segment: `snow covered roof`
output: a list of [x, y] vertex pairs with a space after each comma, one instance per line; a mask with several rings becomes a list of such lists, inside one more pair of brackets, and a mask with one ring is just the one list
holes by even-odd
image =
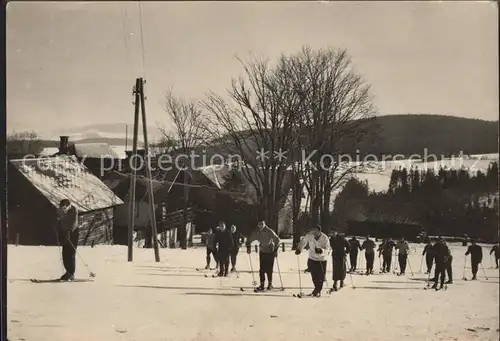
[[120, 155], [107, 143], [75, 143], [74, 146], [76, 155], [80, 158], [84, 157], [93, 158], [110, 158], [119, 159]]
[[57, 154], [59, 152], [59, 148], [55, 147], [45, 147], [40, 153], [41, 156], [51, 156]]
[[123, 204], [123, 201], [118, 197], [100, 180], [88, 171], [84, 165], [77, 161], [76, 157], [72, 156], [61, 155], [61, 156], [30, 159], [10, 160], [11, 164], [43, 195], [57, 208], [61, 199], [67, 199], [82, 212], [87, 212], [115, 206]]

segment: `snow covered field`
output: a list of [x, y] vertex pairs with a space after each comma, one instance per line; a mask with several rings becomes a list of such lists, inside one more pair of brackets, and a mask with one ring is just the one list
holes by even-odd
[[[126, 246], [103, 246], [92, 248], [79, 248], [79, 253], [97, 275], [93, 283], [56, 283], [36, 284], [29, 282], [30, 278], [53, 278], [62, 274], [59, 250], [55, 247], [8, 247], [8, 336], [10, 341], [58, 341], [201, 340], [245, 341], [352, 340], [441, 340], [446, 341], [499, 340], [499, 285], [498, 270], [490, 268], [489, 247], [484, 248], [484, 267], [489, 278], [485, 280], [483, 272], [479, 271], [479, 281], [462, 281], [465, 248], [459, 245], [451, 245], [454, 256], [454, 283], [445, 291], [423, 290], [427, 276], [420, 272], [422, 245], [411, 245], [417, 249], [410, 259], [414, 277], [409, 269], [406, 277], [391, 274], [367, 276], [353, 275], [354, 290], [349, 275], [346, 280], [347, 287], [330, 296], [324, 293], [322, 298], [293, 298], [292, 294], [298, 292], [297, 258], [291, 250], [279, 254], [279, 261], [285, 292], [253, 293], [248, 257], [242, 249], [239, 256], [239, 279], [235, 276], [223, 279], [206, 277], [195, 269], [205, 264], [205, 249], [175, 250], [161, 249], [161, 263], [154, 263], [153, 250], [134, 249], [134, 263], [126, 263]], [[303, 273], [302, 279], [305, 294], [312, 290], [310, 276]], [[88, 271], [78, 259], [77, 278], [88, 278]], [[301, 270], [306, 263], [307, 256], [304, 252], [300, 257]], [[254, 267], [258, 265], [258, 256], [253, 252], [252, 259]], [[275, 287], [280, 283], [275, 264]], [[328, 285], [332, 285], [329, 261]], [[375, 259], [375, 271], [379, 270], [379, 262]]]

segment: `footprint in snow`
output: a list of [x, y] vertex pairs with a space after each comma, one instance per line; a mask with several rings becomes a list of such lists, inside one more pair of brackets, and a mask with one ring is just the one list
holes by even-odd
[[121, 333], [125, 333], [128, 331], [124, 330], [118, 330], [117, 328], [116, 332]]

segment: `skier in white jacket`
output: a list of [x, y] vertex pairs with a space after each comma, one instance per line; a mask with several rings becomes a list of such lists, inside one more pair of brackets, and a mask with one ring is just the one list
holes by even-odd
[[309, 249], [308, 268], [311, 275], [314, 286], [314, 289], [310, 296], [320, 297], [326, 275], [327, 263], [327, 259], [330, 249], [330, 245], [328, 236], [322, 232], [321, 226], [317, 224], [316, 228], [312, 229], [300, 242], [294, 254], [299, 255], [305, 246], [309, 244]]

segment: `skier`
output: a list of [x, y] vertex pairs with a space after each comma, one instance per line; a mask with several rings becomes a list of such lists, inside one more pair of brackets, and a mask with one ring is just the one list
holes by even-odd
[[405, 273], [406, 268], [408, 259], [408, 254], [410, 249], [408, 244], [403, 237], [401, 239], [396, 246], [396, 248], [398, 251], [398, 260], [400, 268], [400, 275], [404, 275]]
[[214, 243], [216, 247], [218, 260], [219, 260], [220, 270], [218, 274], [219, 277], [228, 277], [229, 259], [229, 255], [233, 247], [233, 239], [231, 231], [227, 229], [225, 223], [221, 222], [220, 221], [218, 230], [215, 235], [215, 239]]
[[490, 256], [492, 254], [494, 254], [495, 259], [496, 269], [500, 268], [499, 267], [500, 252], [499, 248], [499, 244], [497, 242], [497, 244], [493, 246], [490, 252]]
[[338, 291], [337, 282], [340, 281], [340, 288], [344, 287], [344, 281], [347, 273], [346, 258], [347, 255], [350, 251], [350, 245], [345, 238], [343, 234], [339, 233], [330, 238], [330, 245], [332, 249], [332, 265], [333, 269], [332, 274], [333, 280], [333, 284], [332, 291]]
[[443, 240], [440, 237], [433, 247], [435, 257], [435, 261], [436, 267], [435, 265], [434, 285], [431, 287], [434, 289], [438, 289], [438, 280], [440, 283], [439, 290], [444, 286], [445, 274], [445, 265], [448, 260], [449, 249], [448, 249]]
[[434, 253], [433, 248], [434, 246], [431, 240], [429, 240], [427, 244], [424, 248], [422, 255], [423, 257], [425, 254], [426, 260], [427, 272], [426, 270], [425, 274], [429, 274], [431, 272], [434, 260]]
[[267, 290], [273, 290], [272, 277], [274, 264], [274, 260], [278, 252], [280, 240], [276, 233], [266, 225], [265, 221], [258, 222], [258, 228], [249, 237], [246, 242], [247, 252], [249, 255], [251, 252], [251, 244], [254, 240], [259, 242], [259, 258], [260, 268], [259, 272], [260, 282], [260, 286], [255, 289], [258, 292], [264, 291], [265, 276], [267, 275], [268, 283]]
[[375, 248], [376, 246], [374, 242], [367, 236], [361, 247], [362, 250], [365, 250], [365, 254], [366, 266], [367, 267], [366, 271], [366, 275], [369, 275], [373, 273], [373, 267], [375, 252]]
[[309, 245], [308, 268], [312, 278], [314, 289], [310, 296], [320, 297], [326, 275], [327, 263], [327, 257], [330, 250], [330, 243], [327, 235], [322, 232], [322, 227], [318, 224], [316, 228], [312, 229], [299, 243], [295, 252], [296, 255], [300, 255], [302, 250], [305, 245]]
[[472, 280], [477, 280], [478, 265], [482, 262], [482, 258], [483, 256], [482, 251], [482, 247], [478, 245], [477, 245], [475, 240], [471, 240], [471, 244], [468, 248], [465, 254], [466, 256], [470, 254], [471, 256], [471, 267], [472, 273], [473, 275]]
[[244, 242], [244, 238], [240, 232], [237, 229], [235, 225], [232, 225], [230, 229], [232, 234], [233, 240], [233, 247], [230, 253], [231, 266], [231, 272], [235, 272], [236, 270], [236, 265], [237, 257], [239, 250], [239, 249]]
[[350, 247], [350, 254], [349, 252], [350, 258], [350, 264], [351, 266], [349, 272], [355, 272], [357, 267], [357, 265], [358, 251], [361, 250], [361, 246], [359, 242], [354, 235], [349, 241]]
[[79, 239], [78, 216], [78, 209], [74, 206], [71, 203], [67, 198], [60, 201], [58, 212], [59, 219], [56, 224], [58, 228], [58, 243], [62, 243], [62, 254], [63, 264], [66, 272], [60, 278], [61, 281], [73, 281], [76, 268], [76, 251]]
[[214, 234], [212, 229], [209, 229], [208, 232], [206, 239], [206, 265], [205, 269], [210, 269], [211, 258], [210, 256], [212, 255], [216, 264], [216, 269], [218, 269], [219, 265], [216, 252], [215, 239], [215, 234]]
[[393, 250], [396, 246], [394, 242], [390, 238], [385, 240], [380, 244], [378, 251], [379, 251], [379, 258], [382, 254], [383, 260], [382, 272], [384, 273], [387, 272], [388, 274], [391, 270], [391, 267]]

